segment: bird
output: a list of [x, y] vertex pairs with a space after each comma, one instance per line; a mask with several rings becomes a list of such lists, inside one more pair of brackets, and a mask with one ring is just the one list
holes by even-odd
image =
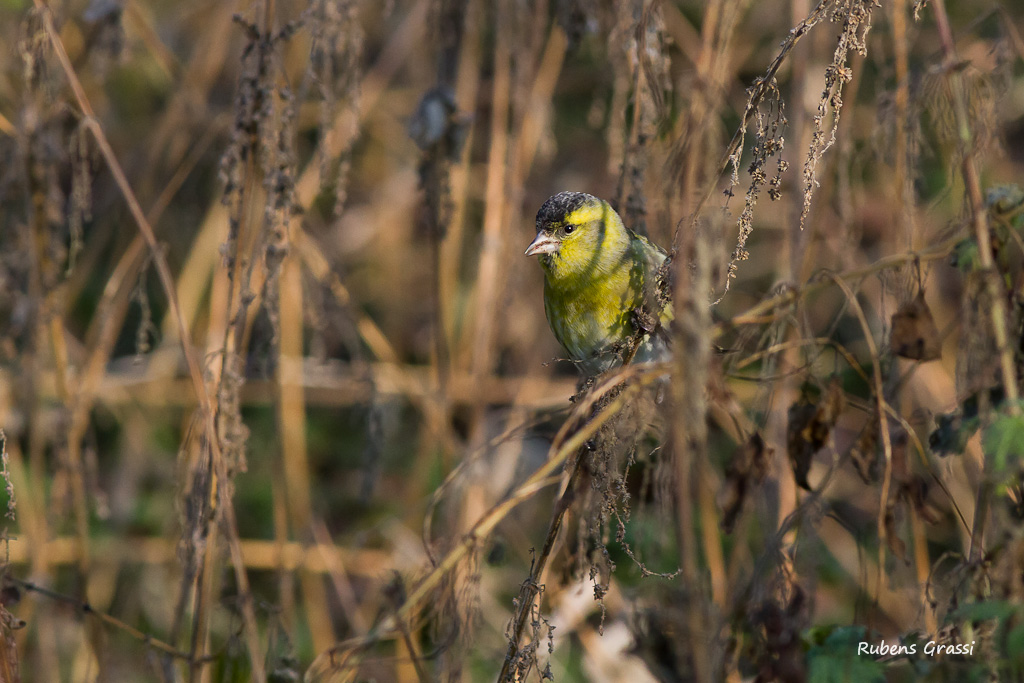
[[553, 195], [543, 203], [536, 216], [536, 236], [526, 250], [525, 256], [537, 256], [544, 273], [544, 301], [546, 316], [553, 334], [584, 375], [595, 375], [623, 364], [625, 358], [635, 363], [667, 360], [671, 355], [667, 327], [674, 317], [662, 278], [667, 254], [663, 249], [625, 226], [621, 218], [608, 202], [587, 193], [567, 191]]

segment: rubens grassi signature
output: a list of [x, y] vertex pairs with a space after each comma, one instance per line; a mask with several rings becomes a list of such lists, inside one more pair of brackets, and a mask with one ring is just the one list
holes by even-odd
[[[859, 642], [857, 651], [858, 655], [890, 656], [895, 655], [917, 655], [918, 643], [887, 645], [883, 639], [880, 644], [872, 644], [865, 641]], [[952, 644], [938, 643], [929, 640], [922, 649], [922, 654], [929, 656], [942, 655], [973, 655], [975, 642]]]

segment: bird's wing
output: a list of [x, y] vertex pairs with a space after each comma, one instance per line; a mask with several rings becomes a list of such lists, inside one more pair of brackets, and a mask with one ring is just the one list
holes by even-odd
[[645, 237], [634, 233], [632, 237], [635, 251], [635, 257], [643, 263], [644, 279], [644, 289], [643, 298], [645, 308], [652, 313], [660, 312], [659, 318], [662, 324], [666, 324], [673, 319], [671, 301], [663, 306], [659, 298], [659, 270], [667, 258], [667, 253], [660, 247]]

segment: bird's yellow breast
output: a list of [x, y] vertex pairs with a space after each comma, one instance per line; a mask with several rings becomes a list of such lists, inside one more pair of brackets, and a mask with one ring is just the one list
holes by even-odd
[[585, 286], [572, 289], [561, 288], [547, 280], [545, 287], [545, 307], [547, 318], [553, 332], [558, 340], [574, 359], [583, 359], [605, 350], [617, 340], [624, 340], [631, 332], [630, 315], [633, 309], [640, 305], [641, 292], [630, 289], [628, 263], [604, 277], [591, 281]]

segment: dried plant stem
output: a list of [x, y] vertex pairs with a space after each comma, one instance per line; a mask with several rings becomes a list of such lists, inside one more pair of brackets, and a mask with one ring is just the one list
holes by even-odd
[[[575, 498], [576, 480], [590, 452], [588, 444], [589, 434], [583, 441], [578, 438], [583, 432], [596, 433], [596, 429], [589, 429], [595, 422], [599, 426], [616, 414], [624, 403], [625, 396], [635, 396], [639, 388], [658, 376], [649, 374], [645, 378], [633, 384], [619, 384], [614, 376], [593, 390], [587, 401], [580, 409], [595, 410], [589, 421], [566, 442], [577, 441], [576, 453], [572, 468], [565, 479], [562, 492], [554, 505], [545, 540], [540, 553], [534, 557], [529, 576], [521, 585], [520, 592], [515, 602], [516, 608], [507, 635], [510, 642], [496, 683], [504, 683], [511, 680], [511, 668], [516, 660], [524, 630], [533, 612], [533, 606], [542, 591], [544, 573], [552, 554], [565, 516]], [[579, 414], [578, 410], [563, 426], [555, 440], [552, 448], [574, 428]], [[597, 397], [608, 391], [619, 391], [619, 395], [608, 405], [597, 409]], [[557, 453], [569, 453], [564, 446]]]
[[[709, 126], [716, 120], [713, 114], [721, 101], [725, 78], [725, 68], [729, 61], [730, 49], [744, 0], [725, 1], [708, 2], [701, 30], [701, 49], [696, 62], [699, 87], [693, 90], [689, 117], [686, 124], [684, 148], [685, 170], [682, 178], [681, 193], [684, 203], [692, 200], [694, 188], [698, 182], [705, 182], [701, 172], [706, 169], [708, 154], [713, 139]], [[708, 474], [705, 468], [705, 459], [698, 457], [695, 461], [695, 467], [684, 473], [681, 469], [676, 474], [696, 477], [701, 516], [701, 534], [711, 580], [712, 599], [721, 608], [725, 607], [728, 579], [717, 527], [717, 510], [712, 487], [704, 485]], [[695, 283], [691, 280], [685, 292], [688, 313], [701, 305], [692, 298], [696, 292], [701, 292], [705, 283]], [[682, 446], [677, 444], [676, 459], [677, 467], [682, 468]], [[701, 242], [701, 249], [708, 247], [706, 235], [692, 237]], [[706, 267], [702, 265], [700, 275], [706, 274]], [[699, 376], [687, 381], [700, 382]], [[700, 317], [701, 326], [708, 321]], [[681, 482], [676, 491], [683, 491]], [[705, 253], [702, 257], [709, 258], [711, 254]], [[681, 508], [676, 514], [684, 515]]]
[[899, 222], [904, 229], [903, 238], [907, 247], [912, 248], [917, 243], [916, 226], [913, 208], [913, 187], [912, 170], [909, 165], [908, 134], [907, 128], [909, 119], [910, 89], [906, 0], [894, 0], [891, 4], [893, 35], [892, 39], [896, 84], [894, 102], [895, 106], [894, 183], [897, 203], [900, 213]]
[[[678, 191], [684, 207], [695, 201], [695, 187], [708, 181], [702, 173], [706, 170], [715, 140], [712, 128], [718, 122], [715, 113], [723, 98], [730, 49], [745, 0], [730, 0], [730, 2], [713, 2], [708, 4], [701, 27], [700, 51], [694, 58], [698, 76], [692, 92], [684, 127], [679, 136], [681, 145], [672, 154], [682, 160], [678, 186]], [[712, 187], [717, 180], [719, 172], [711, 182]]]
[[[510, 144], [508, 125], [510, 113], [512, 84], [512, 47], [508, 30], [498, 30], [495, 38], [491, 120], [486, 178], [482, 244], [476, 277], [476, 294], [473, 312], [474, 326], [468, 326], [461, 345], [463, 352], [459, 356], [469, 359], [472, 372], [479, 375], [488, 373], [496, 312], [495, 300], [499, 292], [498, 274], [507, 234], [504, 223], [507, 185], [506, 181]], [[506, 8], [508, 3], [497, 3]]]
[[752, 324], [763, 324], [775, 320], [775, 316], [771, 314], [773, 310], [787, 306], [804, 297], [827, 286], [835, 278], [847, 282], [858, 280], [870, 275], [883, 272], [909, 263], [939, 260], [948, 257], [954, 247], [961, 239], [952, 238], [933, 245], [927, 249], [919, 252], [907, 252], [882, 258], [869, 265], [834, 275], [829, 275], [822, 280], [820, 275], [812, 277], [810, 281], [802, 287], [788, 289], [764, 300], [725, 323], [720, 323], [712, 328], [713, 338], [717, 338], [729, 327]]
[[[510, 166], [510, 178], [512, 187], [523, 187], [530, 172], [540, 140], [549, 125], [548, 103], [550, 103], [560, 74], [568, 46], [568, 40], [563, 30], [555, 24], [550, 30], [540, 58], [532, 84], [529, 90], [521, 120], [521, 133], [513, 150], [512, 162]], [[518, 212], [506, 215], [518, 216]]]
[[154, 61], [168, 79], [173, 80], [181, 76], [181, 65], [174, 53], [163, 43], [157, 30], [150, 24], [149, 17], [140, 8], [138, 0], [129, 0], [124, 4], [125, 18], [138, 34], [140, 39], [149, 51]]
[[[73, 454], [72, 462], [81, 462], [80, 444], [85, 437], [90, 423], [90, 416], [119, 332], [131, 303], [130, 293], [144, 266], [144, 255], [145, 243], [141, 236], [136, 236], [119, 260], [117, 265], [107, 280], [94, 319], [94, 328], [89, 331], [90, 351], [76, 385], [77, 389], [71, 408], [70, 425], [68, 431], [68, 449]], [[151, 224], [156, 222], [176, 190], [184, 180], [185, 174], [179, 171], [146, 215]], [[89, 545], [83, 537], [82, 544], [84, 558]], [[192, 159], [183, 167], [191, 168], [198, 159]], [[81, 503], [84, 507], [84, 490]]]
[[201, 653], [208, 651], [208, 629], [210, 621], [209, 614], [217, 568], [216, 556], [218, 536], [218, 525], [212, 524], [207, 532], [205, 550], [200, 566], [194, 590], [191, 637], [189, 643], [189, 683], [196, 683], [202, 679]]
[[[355, 588], [349, 578], [348, 573], [352, 571], [352, 566], [339, 560], [336, 553], [330, 554], [326, 551], [335, 549], [328, 530], [322, 519], [315, 519], [311, 527], [314, 540], [316, 544], [311, 550], [323, 565], [323, 570], [329, 574], [342, 610], [352, 632], [359, 636], [365, 635], [369, 630], [368, 622], [360, 607]], [[316, 568], [307, 566], [307, 571], [316, 571]]]
[[[808, 74], [810, 55], [808, 50], [798, 51], [792, 61], [791, 70], [790, 96], [794, 106], [790, 106], [792, 130], [796, 138], [795, 149], [800, 150], [810, 149], [811, 129], [807, 126], [809, 81]], [[811, 262], [811, 254], [816, 250], [805, 248], [813, 232], [803, 230], [799, 219], [801, 205], [794, 203], [787, 213], [787, 225], [783, 233], [784, 245], [782, 249], [782, 258], [786, 261], [779, 269], [781, 277], [788, 278], [790, 282], [799, 282], [804, 272], [803, 268], [805, 263]], [[791, 18], [797, 20], [806, 14], [809, 4], [808, 0], [792, 0], [790, 7]], [[784, 361], [790, 362], [794, 359], [788, 353]], [[793, 385], [785, 387], [786, 392], [793, 392]], [[780, 516], [785, 517], [784, 511], [780, 510]], [[786, 497], [791, 501], [792, 497]]]
[[[331, 572], [344, 568], [350, 573], [363, 579], [379, 578], [379, 568], [389, 560], [386, 551], [365, 549], [354, 551], [332, 545], [325, 536], [316, 545], [267, 539], [240, 539], [239, 546], [245, 566], [254, 570], [265, 571], [302, 569], [314, 572]], [[121, 565], [174, 565], [177, 560], [176, 541], [164, 537], [152, 536], [148, 537], [129, 537], [127, 544], [119, 545], [112, 540], [93, 542], [94, 564], [106, 566]], [[76, 536], [60, 536], [39, 543], [48, 560], [49, 565], [56, 566], [77, 564], [81, 551]], [[36, 537], [29, 538], [25, 537], [11, 539], [9, 563], [15, 565], [33, 561], [37, 548], [30, 547]], [[23, 472], [15, 470], [15, 489], [30, 489]], [[414, 566], [418, 559], [410, 556], [399, 568], [405, 569]], [[9, 444], [9, 452], [16, 463], [20, 462], [20, 453]], [[23, 500], [19, 500], [19, 517], [29, 516], [24, 510]], [[33, 524], [38, 513], [33, 510]], [[24, 526], [29, 527], [30, 523], [26, 518]]]
[[[566, 34], [557, 26], [553, 26], [548, 35], [530, 89], [522, 93], [523, 78], [513, 80], [511, 38], [504, 30], [498, 32], [495, 48], [495, 69], [492, 98], [492, 114], [485, 195], [483, 242], [476, 278], [476, 294], [473, 315], [474, 325], [467, 325], [462, 341], [463, 356], [471, 359], [470, 370], [481, 377], [490, 372], [493, 364], [499, 307], [496, 303], [502, 294], [506, 270], [505, 261], [510, 225], [516, 225], [521, 197], [508, 194], [514, 189], [522, 187], [533, 161], [546, 121], [546, 109], [543, 103], [549, 102], [557, 81], [567, 47]], [[517, 89], [516, 100], [511, 100], [513, 87]], [[519, 55], [518, 66], [522, 68], [523, 56]], [[509, 118], [514, 124], [509, 132]]]
[[924, 609], [925, 632], [931, 634], [936, 633], [938, 628], [935, 609], [929, 607], [928, 590], [929, 575], [931, 571], [931, 566], [928, 547], [926, 530], [921, 515], [912, 504], [908, 511], [913, 536], [914, 554], [914, 561], [919, 590], [919, 600]]
[[973, 157], [973, 138], [971, 130], [962, 75], [957, 66], [958, 59], [950, 25], [943, 0], [934, 0], [932, 3], [946, 60], [947, 78], [960, 141], [962, 158], [961, 166], [972, 215], [972, 223], [978, 244], [979, 258], [990, 298], [992, 324], [994, 339], [998, 351], [1008, 409], [1014, 415], [1019, 414], [1020, 408], [1017, 404], [1019, 394], [1013, 360], [1013, 354], [1008, 342], [1008, 314], [1005, 301], [1005, 295], [994, 266], [987, 214], [979, 175]]
[[[412, 667], [419, 683], [431, 683], [433, 680], [426, 670], [423, 665], [423, 658], [421, 650], [417, 646], [413, 638], [408, 625], [404, 622], [399, 622], [398, 626], [401, 636], [401, 641], [408, 655], [408, 661]], [[399, 667], [401, 660], [399, 657], [400, 661], [396, 663], [396, 674], [398, 678], [404, 679], [403, 673]]]
[[565, 516], [574, 500], [578, 475], [590, 452], [585, 443], [576, 453], [574, 463], [561, 494], [555, 502], [544, 543], [540, 552], [533, 558], [529, 576], [522, 584], [518, 596], [514, 601], [515, 611], [508, 634], [509, 643], [496, 683], [504, 683], [511, 679], [511, 668], [516, 659], [525, 627], [533, 612], [533, 606], [540, 594], [543, 584], [543, 576], [553, 551]]
[[[41, 188], [33, 187], [33, 208], [31, 224], [34, 268], [32, 274], [33, 287], [36, 300], [42, 299], [36, 330], [37, 339], [42, 340], [45, 334], [48, 338], [53, 355], [55, 387], [58, 400], [70, 410], [75, 402], [71, 392], [71, 383], [66, 334], [63, 319], [59, 312], [61, 293], [59, 289], [43, 294], [42, 274], [47, 268], [45, 200]], [[80, 439], [74, 439], [75, 429], [72, 423], [61, 449], [65, 472], [70, 488], [75, 532], [82, 551], [78, 559], [77, 576], [79, 593], [86, 601], [90, 569], [89, 537], [88, 530], [89, 516], [86, 495], [84, 464]], [[37, 482], [42, 483], [42, 472], [38, 470]]]
[[[169, 153], [172, 159], [184, 153], [186, 148], [180, 144], [183, 130], [187, 128], [191, 109], [195, 102], [202, 101], [214, 90], [226, 64], [230, 64], [229, 53], [233, 43], [219, 38], [231, 31], [233, 10], [230, 5], [211, 5], [210, 15], [204, 23], [202, 34], [195, 37], [197, 46], [202, 46], [188, 58], [180, 78], [181, 86], [174, 88], [172, 96], [160, 118], [154, 125], [146, 162], [150, 167], [156, 164], [161, 153]], [[138, 3], [133, 1], [127, 5], [127, 19], [132, 20], [132, 6]]]
[[[271, 484], [271, 497], [273, 508], [272, 516], [274, 540], [278, 550], [278, 557], [283, 557], [283, 549], [289, 541], [289, 533], [287, 495], [282, 491], [284, 476], [280, 469], [284, 468], [278, 463], [274, 473], [274, 478]], [[296, 608], [295, 581], [295, 573], [284, 567], [282, 562], [276, 569], [277, 576], [278, 592], [282, 622], [293, 627], [299, 623]]]
[[[424, 197], [421, 221], [430, 241], [431, 263], [433, 267], [431, 300], [433, 348], [432, 366], [437, 405], [429, 414], [428, 421], [439, 423], [425, 426], [426, 430], [443, 431], [449, 419], [449, 406], [446, 393], [447, 379], [450, 372], [450, 351], [452, 339], [448, 332], [446, 321], [451, 317], [447, 307], [454, 299], [451, 288], [455, 281], [445, 275], [454, 275], [444, 244], [449, 230], [450, 218], [452, 150], [446, 142], [435, 140], [425, 151], [420, 166], [420, 184]], [[443, 0], [436, 12], [436, 25], [433, 34], [438, 42], [438, 89], [454, 98], [455, 79], [462, 72], [467, 54], [473, 54], [473, 50], [463, 50], [463, 34], [467, 27], [467, 0]]]
[[[303, 231], [296, 221], [289, 228], [292, 247], [301, 257], [304, 265], [315, 278], [329, 289], [339, 305], [347, 309], [352, 308], [352, 297], [339, 276], [332, 269], [329, 261], [319, 246]], [[356, 318], [356, 327], [360, 336], [375, 358], [398, 369], [400, 357], [394, 347], [377, 324], [363, 312], [357, 310], [353, 312]]]
[[[695, 485], [703, 487], [701, 474], [707, 447], [707, 404], [705, 394], [710, 362], [710, 312], [707, 294], [710, 290], [708, 234], [703, 229], [689, 234], [683, 246], [685, 258], [678, 260], [673, 298], [676, 307], [677, 325], [674, 337], [674, 364], [672, 378], [672, 441], [675, 470], [674, 490], [675, 494], [676, 528], [683, 579], [686, 586], [689, 652], [693, 668], [693, 679], [699, 683], [708, 683], [715, 679], [713, 659], [718, 653], [714, 652], [715, 628], [709, 623], [710, 611], [704, 595], [705, 576], [698, 566], [697, 531], [693, 516]], [[708, 560], [717, 563], [715, 571], [722, 571], [721, 549], [709, 552]], [[718, 541], [705, 539], [705, 544]]]
[[[21, 531], [18, 538], [5, 542], [6, 561], [12, 565], [11, 558], [14, 554], [11, 547], [16, 541], [30, 546], [20, 554], [29, 562], [29, 571], [33, 577], [51, 577], [51, 568], [61, 564], [59, 557], [55, 557], [49, 535], [45, 496], [40, 494], [44, 487], [33, 481], [34, 477], [25, 462], [25, 457], [16, 441], [12, 440], [6, 446], [11, 459], [13, 480], [17, 491], [28, 492], [27, 496], [20, 496], [18, 511], [18, 520]], [[33, 659], [34, 673], [39, 675], [41, 680], [59, 680], [57, 668], [58, 660], [56, 614], [35, 601], [26, 601], [19, 615], [24, 620], [35, 623], [38, 629], [38, 651]], [[66, 538], [67, 545], [79, 551], [78, 538]], [[4, 577], [9, 579], [12, 573], [6, 572]], [[76, 558], [69, 558], [69, 562], [78, 562]]]
[[[440, 246], [438, 273], [438, 287], [441, 301], [446, 302], [456, 301], [459, 278], [459, 263], [464, 245], [466, 209], [471, 173], [470, 156], [476, 127], [469, 126], [461, 158], [458, 163], [453, 164], [450, 175], [450, 189], [452, 208], [447, 233]], [[481, 76], [479, 67], [481, 56], [480, 36], [482, 29], [482, 3], [478, 0], [469, 0], [466, 4], [462, 40], [454, 93], [455, 102], [459, 111], [472, 111], [476, 105]], [[446, 305], [442, 310], [443, 333], [449, 350], [456, 341], [456, 312], [454, 306]]]
[[[44, 0], [34, 0], [34, 4], [40, 12], [45, 30], [84, 117], [84, 124], [90, 131], [108, 168], [115, 180], [139, 230], [149, 246], [158, 277], [167, 299], [172, 318], [176, 321], [178, 334], [209, 438], [210, 455], [214, 463], [211, 491], [217, 489], [220, 472], [220, 454], [212, 402], [206, 388], [199, 362], [192, 345], [188, 324], [181, 313], [171, 272], [152, 227], [141, 209], [129, 182], [95, 114], [73, 67], [54, 24], [52, 15]], [[255, 680], [262, 682], [265, 678], [254, 613], [246, 600], [243, 609], [247, 644]], [[244, 565], [236, 562], [234, 566], [240, 591], [247, 591], [248, 587]], [[230, 509], [230, 500], [222, 501], [224, 509]], [[228, 541], [232, 546], [237, 545], [237, 537]]]
[[832, 280], [844, 293], [859, 320], [872, 363], [874, 394], [885, 465], [880, 496], [880, 504], [877, 521], [877, 531], [879, 540], [876, 572], [877, 576], [876, 586], [878, 593], [876, 601], [880, 598], [883, 584], [882, 577], [884, 571], [887, 533], [885, 522], [892, 479], [892, 447], [881, 366], [881, 362], [871, 329], [863, 310], [854, 292], [844, 280], [832, 275]]
[[[278, 280], [280, 327], [278, 347], [278, 427], [280, 431], [281, 453], [287, 503], [292, 531], [299, 540], [306, 541], [311, 540], [312, 507], [310, 489], [310, 475], [306, 440], [307, 420], [302, 380], [303, 352], [303, 296], [301, 276], [301, 263], [297, 254], [289, 254], [284, 258]], [[299, 580], [304, 600], [304, 605], [314, 647], [319, 651], [330, 646], [333, 634], [323, 582], [320, 577], [302, 570]]]
[[[349, 147], [358, 134], [365, 115], [375, 107], [390, 81], [414, 48], [423, 26], [429, 4], [428, 0], [420, 0], [414, 4], [401, 24], [381, 51], [380, 56], [361, 82], [360, 112], [345, 107], [335, 118], [331, 127], [324, 135], [324, 155], [336, 157]], [[184, 301], [183, 309], [186, 321], [196, 319], [206, 283], [219, 262], [217, 248], [228, 222], [228, 211], [222, 203], [214, 202], [208, 211], [178, 281], [179, 301]], [[300, 238], [302, 218], [297, 214], [289, 223], [288, 232], [294, 246], [302, 250], [305, 264], [318, 279], [328, 284], [336, 299], [344, 306], [349, 306], [348, 294], [337, 275], [330, 272], [330, 263], [309, 237]], [[321, 165], [315, 159], [309, 163], [294, 183], [295, 205], [308, 210], [322, 188]], [[379, 360], [390, 361], [397, 359], [381, 330], [366, 315], [360, 315], [357, 322], [360, 334]], [[219, 51], [207, 55], [210, 63], [199, 72], [216, 72], [215, 66], [225, 59]], [[163, 330], [171, 330], [176, 322], [172, 315], [163, 325]], [[227, 11], [226, 24], [231, 23], [231, 13]], [[207, 43], [217, 43], [225, 41], [211, 40]]]
[[[984, 201], [980, 179], [974, 160], [973, 137], [967, 105], [967, 99], [961, 70], [957, 67], [959, 60], [944, 0], [931, 0], [945, 59], [946, 78], [960, 142], [961, 168], [972, 217], [972, 223], [977, 244], [982, 276], [985, 282], [994, 341], [999, 359], [1007, 413], [1018, 417], [1021, 413], [1013, 352], [1008, 341], [1008, 314], [1005, 292], [994, 264], [988, 222], [988, 214]], [[993, 486], [992, 479], [986, 474], [981, 479], [977, 496], [969, 557], [973, 560], [980, 560], [984, 548], [984, 535]]]

